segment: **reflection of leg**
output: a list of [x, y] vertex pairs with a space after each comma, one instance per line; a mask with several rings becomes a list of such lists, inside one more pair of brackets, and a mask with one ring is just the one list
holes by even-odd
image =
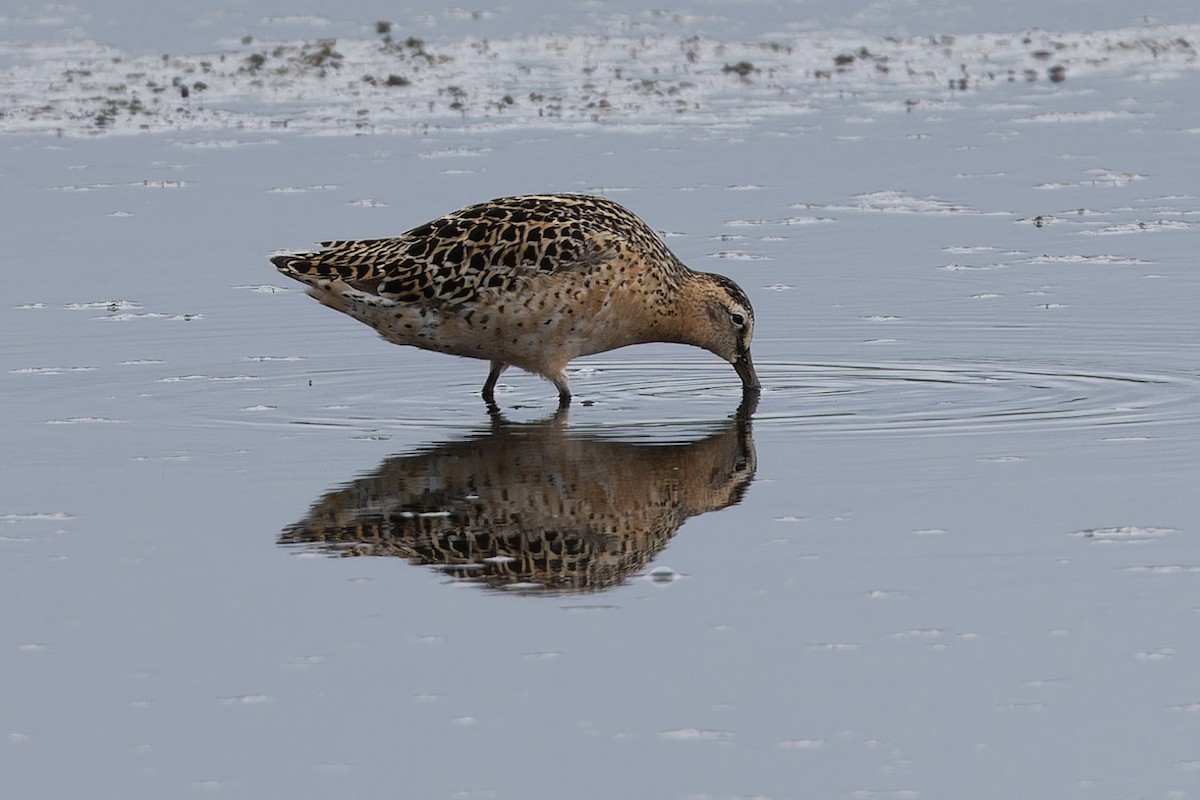
[[490, 362], [490, 370], [482, 390], [482, 396], [485, 401], [490, 404], [494, 404], [494, 389], [501, 374], [508, 366], [506, 363], [494, 360]]
[[492, 432], [495, 433], [501, 429], [511, 425], [514, 429], [523, 427], [530, 429], [544, 427], [546, 431], [553, 430], [559, 431], [559, 435], [565, 432], [565, 427], [568, 422], [570, 411], [569, 405], [559, 404], [551, 415], [539, 420], [530, 422], [519, 422], [515, 423], [506, 417], [503, 410], [496, 404], [490, 402], [485, 405], [492, 425]]

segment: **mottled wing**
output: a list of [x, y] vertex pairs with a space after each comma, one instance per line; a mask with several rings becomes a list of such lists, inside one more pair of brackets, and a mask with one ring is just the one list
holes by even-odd
[[569, 196], [504, 198], [466, 208], [419, 226], [396, 238], [323, 242], [321, 252], [276, 256], [272, 260], [282, 271], [307, 282], [338, 279], [355, 289], [398, 302], [453, 303], [468, 302], [485, 291], [516, 292], [525, 281], [538, 274], [591, 268], [614, 256], [627, 237], [606, 218], [594, 215], [594, 206]]

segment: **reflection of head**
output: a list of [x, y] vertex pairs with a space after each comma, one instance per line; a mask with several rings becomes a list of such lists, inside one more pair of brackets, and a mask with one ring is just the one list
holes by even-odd
[[305, 545], [336, 555], [390, 555], [441, 568], [452, 576], [498, 587], [515, 584], [558, 591], [590, 591], [619, 584], [626, 576], [644, 567], [667, 543], [687, 518], [739, 502], [757, 469], [747, 414], [722, 424], [717, 431], [688, 443], [654, 444], [624, 442], [569, 430], [564, 413], [540, 422], [517, 424], [499, 421], [490, 431], [470, 439], [437, 445], [413, 455], [389, 457], [373, 472], [319, 498], [305, 519], [283, 530], [279, 543]]

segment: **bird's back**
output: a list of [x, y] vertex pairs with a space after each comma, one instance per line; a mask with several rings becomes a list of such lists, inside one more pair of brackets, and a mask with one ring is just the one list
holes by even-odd
[[686, 270], [651, 229], [635, 215], [610, 200], [585, 195], [557, 194], [498, 198], [447, 214], [394, 238], [321, 242], [320, 252], [277, 255], [271, 259], [282, 272], [311, 285], [324, 281], [340, 281], [351, 288], [400, 303], [451, 304], [470, 302], [486, 290], [516, 291], [531, 277], [592, 268], [614, 258], [635, 256], [638, 263], [629, 265], [663, 273], [662, 278], [671, 281], [673, 273]]

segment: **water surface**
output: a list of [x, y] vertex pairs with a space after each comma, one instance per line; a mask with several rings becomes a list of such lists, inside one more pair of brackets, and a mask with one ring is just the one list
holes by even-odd
[[[696, 117], [495, 126], [484, 118], [393, 134], [315, 136], [269, 128], [277, 100], [259, 97], [263, 130], [188, 128], [130, 135], [14, 132], [2, 139], [8, 262], [0, 323], [3, 471], [0, 493], [0, 670], [10, 686], [0, 704], [0, 782], [6, 797], [352, 796], [449, 797], [1192, 797], [1200, 793], [1196, 670], [1198, 476], [1197, 201], [1190, 165], [1200, 127], [1195, 76], [1182, 56], [1161, 73], [1139, 62], [1095, 74], [948, 89], [948, 80], [811, 94], [796, 108], [711, 96]], [[661, 344], [576, 361], [573, 408], [557, 416], [552, 386], [516, 371], [506, 373], [494, 419], [478, 396], [486, 364], [397, 348], [283, 284], [265, 254], [327, 238], [389, 235], [486, 196], [549, 190], [601, 192], [639, 212], [689, 265], [734, 277], [757, 309], [755, 356], [765, 390], [747, 420], [733, 369], [700, 352]]]

